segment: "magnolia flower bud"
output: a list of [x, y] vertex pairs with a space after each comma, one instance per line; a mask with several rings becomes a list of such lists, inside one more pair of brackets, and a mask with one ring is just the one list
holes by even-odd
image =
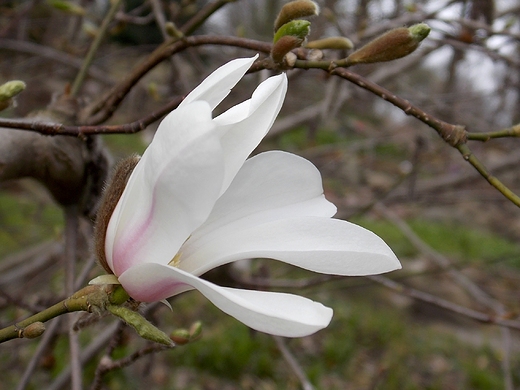
[[420, 23], [407, 28], [404, 27], [393, 29], [378, 37], [368, 43], [347, 57], [347, 64], [350, 65], [361, 63], [372, 63], [389, 61], [406, 56], [416, 50], [423, 39], [429, 34], [430, 30], [429, 26], [424, 23]]
[[305, 46], [312, 49], [325, 49], [348, 50], [353, 48], [353, 44], [351, 40], [345, 37], [329, 37], [327, 38], [321, 39], [308, 42]]
[[44, 323], [38, 321], [33, 323], [29, 325], [23, 329], [23, 337], [30, 339], [36, 338], [42, 335], [44, 332], [46, 328]]
[[14, 80], [5, 83], [0, 86], [0, 111], [4, 110], [10, 106], [12, 102], [12, 98], [21, 92], [25, 89], [26, 85], [23, 81], [18, 80]]
[[184, 345], [190, 342], [190, 335], [188, 330], [184, 329], [176, 329], [170, 334], [170, 338], [175, 344], [180, 345]]
[[300, 39], [303, 41], [307, 36], [310, 32], [310, 22], [305, 20], [292, 20], [279, 28], [276, 32], [274, 36], [273, 43], [277, 43], [282, 37], [287, 36], [292, 36]]
[[310, 22], [303, 20], [293, 20], [280, 27], [273, 38], [273, 47], [271, 51], [271, 57], [275, 63], [282, 63], [285, 55], [292, 50], [301, 46], [305, 40], [310, 31]]
[[107, 309], [114, 315], [120, 318], [127, 324], [134, 328], [137, 333], [143, 338], [152, 341], [169, 346], [174, 346], [173, 342], [164, 332], [157, 328], [149, 322], [140, 314], [124, 306], [107, 305]]
[[18, 80], [14, 80], [5, 83], [0, 86], [0, 101], [8, 100], [21, 92], [26, 88], [26, 84], [22, 81]]
[[275, 22], [274, 27], [274, 31], [276, 32], [285, 24], [295, 19], [317, 15], [319, 14], [319, 6], [315, 2], [308, 0], [295, 0], [284, 5], [280, 11]]
[[106, 261], [105, 248], [105, 244], [106, 232], [110, 218], [126, 186], [128, 179], [140, 158], [138, 155], [133, 155], [118, 163], [115, 169], [112, 177], [105, 189], [98, 212], [95, 223], [94, 231], [95, 253], [100, 264], [109, 274], [113, 273]]
[[177, 329], [170, 334], [170, 338], [178, 345], [184, 345], [197, 339], [201, 336], [202, 332], [202, 324], [199, 320], [190, 326], [189, 330], [185, 329]]
[[275, 63], [282, 63], [285, 56], [287, 54], [292, 50], [296, 48], [300, 47], [304, 40], [293, 36], [287, 35], [279, 39], [273, 46], [271, 52], [271, 57]]

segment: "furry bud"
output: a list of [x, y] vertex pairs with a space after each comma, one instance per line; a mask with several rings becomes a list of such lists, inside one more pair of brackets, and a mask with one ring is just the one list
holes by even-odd
[[393, 29], [378, 37], [368, 43], [350, 55], [347, 59], [348, 65], [363, 63], [374, 63], [394, 60], [408, 55], [417, 49], [421, 41], [429, 34], [430, 30], [429, 26], [423, 22], [407, 28], [404, 27]]
[[100, 265], [110, 274], [114, 273], [109, 267], [106, 260], [105, 247], [106, 232], [111, 216], [126, 186], [128, 179], [141, 157], [134, 155], [121, 161], [116, 166], [112, 177], [105, 189], [96, 218], [94, 232], [95, 252]]
[[296, 0], [288, 3], [283, 6], [278, 15], [274, 25], [274, 31], [276, 32], [285, 24], [293, 20], [312, 16], [319, 14], [319, 6], [315, 2], [308, 0]]
[[304, 40], [293, 36], [287, 35], [279, 39], [272, 47], [271, 56], [274, 62], [278, 64], [282, 63], [284, 58], [287, 53], [296, 48], [300, 47]]
[[351, 40], [345, 37], [330, 37], [308, 42], [305, 46], [312, 49], [328, 49], [345, 50], [349, 50], [353, 48], [353, 44]]

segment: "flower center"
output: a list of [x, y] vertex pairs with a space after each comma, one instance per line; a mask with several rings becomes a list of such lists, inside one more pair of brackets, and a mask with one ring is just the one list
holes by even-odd
[[178, 252], [168, 264], [169, 265], [177, 268], [179, 265], [180, 264], [181, 252]]

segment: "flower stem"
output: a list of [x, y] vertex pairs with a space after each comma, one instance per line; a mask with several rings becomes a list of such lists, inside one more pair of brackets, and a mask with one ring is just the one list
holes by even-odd
[[16, 338], [23, 338], [25, 329], [30, 325], [39, 322], [43, 323], [51, 319], [70, 312], [83, 311], [91, 312], [105, 309], [106, 305], [110, 303], [113, 293], [117, 291], [120, 286], [106, 285], [92, 285], [83, 288], [64, 300], [26, 319], [0, 330], [0, 343]]

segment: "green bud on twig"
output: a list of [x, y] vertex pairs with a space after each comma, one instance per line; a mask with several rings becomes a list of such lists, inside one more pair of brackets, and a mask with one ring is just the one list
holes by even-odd
[[0, 111], [4, 110], [11, 106], [13, 99], [11, 99], [25, 89], [26, 85], [23, 81], [18, 80], [14, 80], [5, 83], [0, 86]]
[[378, 37], [368, 43], [347, 57], [347, 64], [350, 65], [362, 63], [373, 63], [389, 61], [407, 56], [418, 48], [421, 41], [429, 34], [430, 30], [429, 26], [424, 23], [420, 23], [407, 28], [404, 27], [393, 29]]
[[283, 37], [286, 36], [292, 36], [300, 39], [303, 41], [307, 36], [310, 32], [310, 22], [305, 20], [292, 20], [279, 28], [276, 32], [274, 36], [273, 43], [275, 43]]
[[169, 21], [165, 23], [165, 30], [168, 35], [174, 38], [182, 38], [184, 35], [177, 27], [173, 22]]
[[202, 332], [202, 324], [199, 320], [190, 326], [189, 330], [183, 329], [178, 329], [174, 331], [170, 334], [170, 338], [178, 345], [184, 345], [197, 339], [201, 336]]
[[128, 294], [121, 285], [113, 285], [109, 287], [112, 287], [113, 289], [109, 295], [109, 300], [111, 304], [115, 304], [118, 305], [122, 304], [128, 300], [130, 298]]
[[107, 305], [107, 309], [114, 315], [123, 320], [127, 324], [134, 328], [135, 330], [142, 338], [159, 343], [169, 346], [173, 346], [175, 345], [171, 339], [164, 332], [157, 328], [149, 322], [140, 314], [128, 308], [123, 306]]
[[353, 44], [351, 40], [345, 37], [330, 37], [308, 42], [305, 46], [312, 49], [328, 49], [345, 50], [349, 50], [353, 48]]
[[26, 84], [22, 81], [18, 80], [15, 80], [7, 82], [0, 86], [0, 101], [5, 101], [10, 99], [15, 96], [21, 92], [26, 88]]
[[198, 322], [193, 323], [190, 328], [189, 331], [190, 337], [190, 341], [196, 340], [197, 339], [201, 336], [202, 332], [202, 322], [200, 321], [196, 321]]
[[42, 335], [44, 332], [46, 328], [44, 323], [39, 321], [31, 324], [24, 328], [22, 334], [23, 332], [23, 337], [30, 339], [36, 338]]
[[285, 55], [292, 50], [301, 46], [305, 40], [310, 31], [310, 22], [303, 20], [292, 20], [279, 28], [274, 37], [272, 50], [271, 51], [271, 56], [274, 62], [280, 64], [282, 63]]
[[276, 32], [285, 24], [295, 19], [317, 15], [319, 14], [319, 6], [315, 2], [308, 0], [295, 0], [284, 5], [280, 11], [275, 22], [274, 27], [274, 31]]
[[184, 345], [190, 342], [190, 335], [188, 330], [184, 329], [175, 329], [170, 335], [171, 340], [176, 344], [179, 345]]

